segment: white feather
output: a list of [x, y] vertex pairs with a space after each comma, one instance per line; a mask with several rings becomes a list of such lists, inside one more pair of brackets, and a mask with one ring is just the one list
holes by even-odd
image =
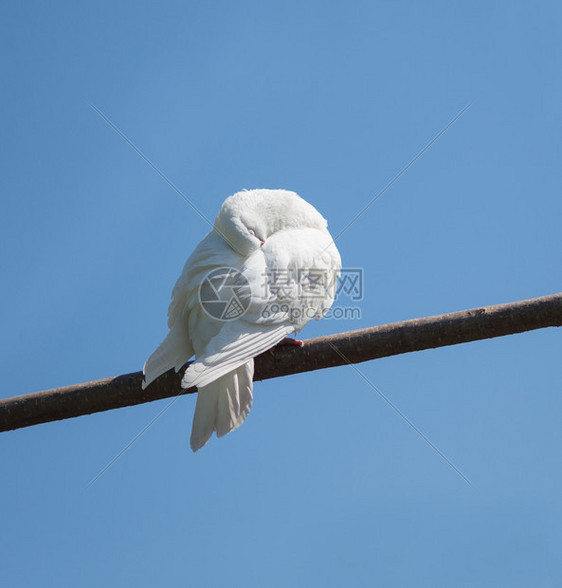
[[[312, 318], [320, 319], [333, 303], [341, 263], [339, 254], [328, 231], [325, 219], [309, 204], [292, 192], [281, 190], [254, 190], [237, 193], [225, 201], [216, 219], [214, 228], [200, 243], [186, 262], [183, 271], [174, 288], [168, 314], [170, 333], [145, 364], [145, 386], [173, 366], [178, 371], [194, 353], [197, 358], [187, 369], [182, 380], [182, 387], [198, 386], [198, 396], [192, 430], [191, 445], [194, 451], [203, 446], [215, 430], [218, 438], [238, 427], [250, 411], [252, 400], [253, 358], [275, 345], [286, 336], [301, 329]], [[234, 268], [246, 285], [236, 284], [236, 292], [247, 307], [243, 315], [233, 320], [221, 320], [210, 315], [200, 300], [200, 287], [210, 272], [215, 272], [217, 283], [229, 279], [229, 272], [220, 268]], [[314, 289], [315, 273], [324, 276], [323, 284]]]
[[178, 372], [194, 353], [193, 347], [189, 338], [187, 328], [183, 325], [176, 323], [163, 341], [146, 362], [143, 369], [144, 375], [144, 380], [142, 386], [143, 390], [153, 381], [162, 374], [173, 368]]
[[196, 451], [206, 444], [213, 432], [216, 431], [217, 437], [222, 437], [242, 424], [249, 413], [252, 405], [252, 382], [254, 367], [253, 359], [231, 372], [218, 378], [208, 385], [199, 388], [194, 416], [190, 443], [192, 450]]

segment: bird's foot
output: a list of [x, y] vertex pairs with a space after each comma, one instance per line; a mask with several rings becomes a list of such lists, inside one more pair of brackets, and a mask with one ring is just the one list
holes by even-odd
[[275, 355], [275, 350], [279, 347], [289, 346], [293, 346], [302, 347], [303, 345], [303, 341], [289, 337], [285, 337], [274, 346], [269, 349], [268, 353]]
[[295, 346], [302, 347], [304, 343], [302, 342], [304, 341], [296, 339], [289, 337], [284, 337], [278, 344], [277, 342], [277, 346], [291, 345]]

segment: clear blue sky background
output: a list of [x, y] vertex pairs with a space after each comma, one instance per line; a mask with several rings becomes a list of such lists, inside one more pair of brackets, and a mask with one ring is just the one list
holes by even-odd
[[[324, 321], [307, 326], [304, 337], [554, 293], [561, 289], [562, 13], [560, 2], [263, 2], [7, 2], [0, 8], [1, 80], [1, 287], [2, 398], [139, 370], [164, 335], [169, 294], [186, 258], [209, 228], [161, 178], [89, 106], [100, 108], [210, 218], [227, 196], [243, 188], [281, 187], [295, 190], [321, 211], [336, 234], [467, 104], [474, 103], [337, 242], [345, 266], [365, 268], [365, 292], [360, 320]], [[562, 581], [561, 332], [550, 329], [360, 364], [359, 369], [473, 483], [470, 487], [350, 366], [256, 384], [253, 412], [241, 429], [193, 455], [187, 446], [195, 397], [179, 398], [92, 487], [86, 484], [167, 405], [165, 401], [25, 429], [0, 435], [1, 482], [0, 573], [5, 586], [559, 586]]]

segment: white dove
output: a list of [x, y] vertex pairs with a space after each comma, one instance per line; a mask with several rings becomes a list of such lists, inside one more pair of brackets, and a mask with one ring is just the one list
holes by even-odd
[[332, 305], [341, 266], [340, 255], [327, 229], [327, 222], [314, 207], [293, 192], [284, 190], [257, 189], [239, 192], [225, 200], [216, 218], [213, 229], [198, 245], [186, 262], [183, 271], [174, 288], [168, 312], [169, 334], [145, 363], [143, 388], [172, 367], [177, 372], [195, 354], [195, 361], [188, 366], [181, 384], [183, 388], [197, 386], [198, 392], [191, 437], [191, 447], [194, 452], [205, 445], [214, 431], [219, 438], [241, 425], [251, 409], [254, 357], [279, 343], [290, 334], [299, 331], [312, 318], [321, 319]]

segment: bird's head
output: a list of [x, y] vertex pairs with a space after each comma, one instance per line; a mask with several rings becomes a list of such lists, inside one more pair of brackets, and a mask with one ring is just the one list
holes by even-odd
[[245, 257], [262, 247], [270, 236], [278, 231], [291, 228], [308, 227], [326, 230], [327, 221], [309, 204], [292, 191], [260, 189], [239, 192], [225, 200], [215, 220], [215, 229], [229, 243], [231, 247], [241, 255]]

